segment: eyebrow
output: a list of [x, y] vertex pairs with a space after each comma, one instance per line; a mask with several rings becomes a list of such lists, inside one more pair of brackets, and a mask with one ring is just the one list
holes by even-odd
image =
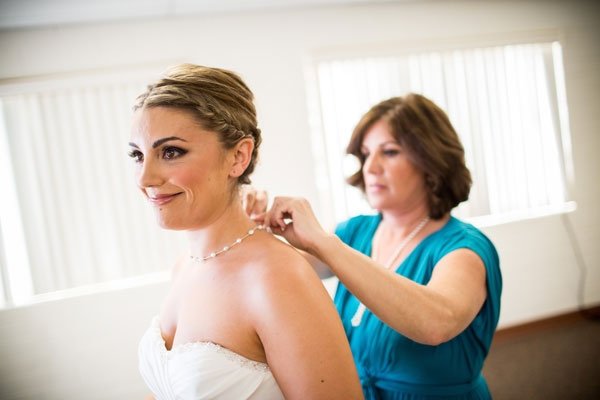
[[[156, 148], [161, 145], [169, 141], [177, 140], [185, 142], [187, 142], [186, 140], [175, 136], [170, 136], [172, 137], [168, 137], [156, 140], [152, 145], [152, 148]], [[128, 142], [131, 147], [139, 148], [139, 146], [132, 142]]]
[[[401, 146], [397, 141], [393, 140], [389, 140], [389, 141], [384, 142], [378, 145], [378, 147], [382, 147], [386, 145], [391, 144]], [[366, 146], [362, 144], [360, 148], [362, 149], [366, 148]]]

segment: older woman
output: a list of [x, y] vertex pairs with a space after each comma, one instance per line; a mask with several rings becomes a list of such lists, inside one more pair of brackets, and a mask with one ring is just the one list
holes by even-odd
[[140, 96], [135, 106], [130, 155], [135, 163], [137, 183], [143, 195], [153, 207], [158, 223], [165, 229], [186, 230], [189, 241], [189, 253], [178, 261], [173, 270], [172, 284], [161, 310], [139, 344], [139, 364], [141, 373], [156, 399], [362, 399], [360, 385], [349, 347], [334, 306], [310, 265], [295, 251], [248, 218], [238, 198], [238, 185], [248, 182], [254, 167], [261, 138], [257, 124], [252, 92], [236, 74], [225, 70], [186, 64], [175, 67]]
[[[410, 94], [381, 102], [364, 115], [356, 127], [347, 150], [359, 159], [362, 167], [348, 182], [364, 191], [371, 206], [378, 211], [377, 215], [354, 217], [340, 224], [334, 235], [325, 232], [315, 218], [308, 202], [304, 199], [277, 197], [268, 213], [257, 217], [296, 247], [307, 252], [305, 256], [319, 271], [326, 267], [341, 280], [335, 295], [335, 303], [349, 340], [366, 399], [488, 399], [490, 394], [481, 372], [499, 317], [501, 282], [498, 255], [491, 241], [478, 229], [451, 216], [450, 211], [468, 197], [471, 184], [470, 174], [465, 165], [463, 147], [446, 114], [431, 101], [420, 95]], [[247, 210], [257, 208], [248, 201]]]

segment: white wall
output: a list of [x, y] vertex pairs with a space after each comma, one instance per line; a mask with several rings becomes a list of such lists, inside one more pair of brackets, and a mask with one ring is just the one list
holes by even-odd
[[[368, 48], [382, 42], [405, 46], [477, 38], [526, 37], [548, 32], [558, 35], [563, 45], [575, 173], [570, 195], [579, 207], [569, 215], [587, 270], [584, 298], [586, 306], [600, 303], [600, 213], [596, 204], [600, 194], [600, 134], [600, 50], [597, 23], [600, 7], [581, 1], [487, 1], [426, 1], [413, 3], [248, 13], [199, 18], [188, 18], [0, 32], [0, 79], [25, 77], [149, 63], [165, 66], [182, 60], [229, 68], [242, 74], [256, 94], [264, 140], [261, 163], [254, 179], [257, 185], [270, 188], [273, 193], [300, 194], [311, 199], [321, 217], [327, 220], [316, 193], [305, 93], [304, 62], [315, 54], [358, 46]], [[130, 399], [142, 396], [144, 389], [136, 369], [136, 343], [156, 309], [166, 286], [155, 285], [67, 299], [0, 312], [0, 397], [10, 399], [40, 398], [51, 399]], [[485, 228], [500, 251], [504, 278], [501, 324], [507, 326], [576, 309], [578, 305], [578, 267], [573, 246], [559, 215]]]
[[0, 358], [0, 399], [110, 400], [117, 399], [142, 399], [147, 391], [141, 378], [137, 372], [137, 345], [141, 335], [158, 309], [161, 299], [166, 293], [167, 285], [156, 283], [123, 290], [113, 290], [91, 295], [78, 296], [7, 310], [0, 311]]

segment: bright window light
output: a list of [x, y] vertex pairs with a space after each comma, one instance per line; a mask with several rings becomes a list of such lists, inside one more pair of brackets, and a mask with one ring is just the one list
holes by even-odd
[[183, 248], [180, 235], [162, 230], [156, 226], [150, 210], [142, 199], [135, 185], [131, 160], [126, 155], [133, 101], [151, 78], [147, 71], [125, 71], [121, 73], [94, 74], [44, 79], [0, 85], [0, 151], [4, 156], [0, 158], [0, 229], [0, 272], [4, 307], [37, 301], [42, 294], [62, 292], [82, 286], [92, 291], [94, 285], [126, 280], [164, 270]]
[[329, 200], [322, 205], [334, 221], [340, 221], [356, 213], [371, 212], [361, 192], [346, 184], [343, 178], [357, 170], [345, 157], [345, 147], [358, 120], [371, 106], [385, 99], [414, 92], [427, 96], [447, 112], [464, 145], [466, 161], [474, 180], [469, 200], [455, 209], [455, 214], [464, 218], [499, 221], [543, 214], [543, 210], [568, 209], [567, 178], [572, 179], [568, 125], [560, 43], [549, 42], [439, 51], [404, 55], [320, 61], [316, 63], [316, 81], [321, 126], [316, 127], [326, 151], [315, 153], [320, 175], [328, 176], [329, 185], [320, 185], [322, 198]]

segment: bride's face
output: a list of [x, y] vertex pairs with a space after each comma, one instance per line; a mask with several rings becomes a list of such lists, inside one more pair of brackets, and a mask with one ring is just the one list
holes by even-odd
[[222, 210], [229, 204], [232, 180], [230, 173], [232, 163], [230, 155], [219, 142], [217, 134], [203, 129], [188, 111], [165, 107], [152, 107], [137, 110], [134, 116], [130, 145], [130, 155], [135, 163], [136, 181], [143, 194], [153, 206], [160, 226], [167, 229], [184, 230], [200, 228], [209, 224], [220, 215]]

